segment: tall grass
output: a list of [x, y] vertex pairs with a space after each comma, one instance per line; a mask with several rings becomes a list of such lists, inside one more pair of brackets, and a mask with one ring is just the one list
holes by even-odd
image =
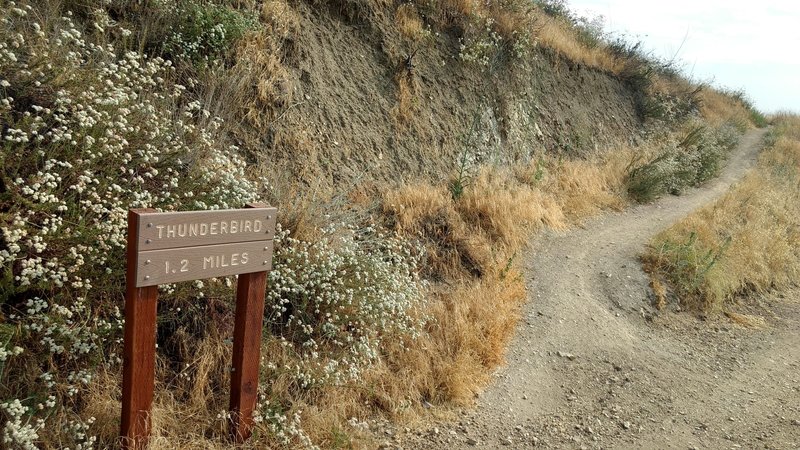
[[796, 193], [800, 185], [800, 117], [783, 115], [775, 119], [776, 125], [769, 139], [770, 145], [760, 156], [758, 166], [727, 194], [715, 203], [697, 211], [653, 239], [644, 258], [645, 264], [655, 277], [662, 277], [668, 281], [678, 301], [685, 306], [708, 311], [718, 311], [724, 309], [727, 303], [738, 295], [784, 288], [796, 284], [800, 273], [800, 202]]

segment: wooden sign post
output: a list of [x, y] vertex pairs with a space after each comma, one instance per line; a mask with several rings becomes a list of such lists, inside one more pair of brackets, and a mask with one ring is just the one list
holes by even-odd
[[147, 446], [151, 425], [150, 415], [153, 397], [155, 356], [157, 296], [159, 284], [233, 275], [238, 275], [230, 398], [230, 434], [238, 444], [250, 437], [253, 425], [253, 412], [256, 406], [266, 275], [271, 268], [277, 209], [268, 206], [253, 204], [243, 209], [212, 211], [158, 213], [151, 209], [129, 210], [128, 231], [121, 434], [123, 447], [127, 449], [142, 449]]

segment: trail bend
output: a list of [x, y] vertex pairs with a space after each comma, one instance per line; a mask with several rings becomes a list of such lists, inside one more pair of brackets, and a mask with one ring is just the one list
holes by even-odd
[[723, 317], [699, 318], [692, 314], [668, 312], [653, 315], [647, 277], [637, 259], [651, 237], [696, 209], [718, 198], [755, 165], [764, 131], [747, 132], [719, 177], [678, 197], [667, 196], [654, 203], [602, 215], [567, 233], [547, 232], [534, 239], [525, 269], [530, 298], [507, 355], [507, 365], [497, 371], [495, 381], [479, 398], [475, 409], [464, 411], [457, 421], [405, 437], [402, 448], [800, 448], [800, 290], [760, 299], [760, 314], [769, 316], [767, 328], [756, 330], [745, 328]]

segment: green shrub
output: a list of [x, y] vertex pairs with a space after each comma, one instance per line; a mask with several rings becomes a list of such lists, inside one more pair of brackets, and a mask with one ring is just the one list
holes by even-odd
[[740, 144], [742, 131], [739, 130], [738, 126], [730, 122], [728, 122], [720, 126], [715, 132], [715, 138], [718, 144], [723, 148], [727, 150], [731, 150]]
[[195, 1], [191, 1], [184, 3], [179, 3], [175, 12], [175, 21], [164, 45], [164, 52], [175, 57], [184, 58], [198, 64], [210, 64], [224, 60], [233, 44], [249, 31], [257, 28], [259, 22], [254, 14], [249, 11], [241, 11], [230, 7], [209, 2]]
[[716, 176], [719, 172], [722, 162], [729, 151], [738, 144], [738, 132], [733, 126], [725, 125], [712, 132], [702, 125], [698, 125], [691, 128], [680, 142], [673, 142], [666, 150], [650, 161], [629, 171], [626, 182], [628, 192], [632, 198], [638, 202], [649, 202], [666, 193], [678, 195], [688, 187], [695, 186]]
[[603, 16], [597, 16], [593, 18], [579, 17], [573, 21], [577, 35], [578, 42], [588, 48], [596, 48], [606, 43], [607, 37], [605, 30], [605, 21]]
[[573, 20], [573, 14], [570, 10], [567, 0], [534, 0], [534, 2], [543, 12], [552, 17], [557, 18], [562, 18], [570, 22]]
[[668, 239], [663, 240], [658, 248], [651, 248], [646, 257], [645, 262], [651, 270], [666, 274], [678, 297], [684, 303], [703, 302], [706, 297], [702, 290], [706, 288], [707, 278], [731, 243], [731, 237], [726, 238], [718, 248], [706, 248], [698, 242], [697, 235], [693, 230], [684, 242], [678, 242]]
[[768, 120], [765, 115], [755, 108], [753, 106], [749, 111], [751, 121], [759, 128], [766, 128], [769, 124]]

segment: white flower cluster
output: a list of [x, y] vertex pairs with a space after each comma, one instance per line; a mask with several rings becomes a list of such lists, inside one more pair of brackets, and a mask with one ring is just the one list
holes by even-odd
[[490, 18], [486, 18], [482, 29], [476, 35], [466, 39], [461, 39], [459, 58], [462, 60], [470, 63], [474, 63], [485, 68], [488, 68], [494, 57], [501, 47], [503, 39], [494, 29], [494, 20]]
[[24, 349], [18, 346], [15, 346], [9, 349], [5, 345], [0, 348], [0, 362], [5, 362], [9, 357], [16, 356], [23, 353]]
[[38, 431], [44, 427], [44, 420], [40, 419], [32, 420], [27, 414], [29, 408], [23, 405], [18, 399], [14, 400], [0, 403], [0, 408], [6, 415], [8, 419], [3, 428], [3, 443], [9, 445], [14, 445], [21, 449], [30, 450], [37, 450], [35, 443], [38, 438]]
[[293, 374], [300, 387], [357, 380], [365, 367], [377, 358], [382, 340], [391, 337], [416, 337], [426, 320], [422, 312], [425, 284], [416, 274], [421, 251], [397, 239], [382, 235], [369, 227], [358, 232], [341, 225], [322, 230], [322, 238], [313, 244], [289, 237], [286, 231], [277, 232], [274, 268], [269, 277], [267, 325], [283, 344], [297, 355], [299, 363], [292, 367], [274, 368]]
[[319, 450], [318, 446], [314, 445], [310, 437], [303, 431], [301, 423], [301, 412], [297, 412], [290, 417], [285, 414], [278, 408], [266, 401], [258, 405], [260, 413], [257, 413], [255, 418], [257, 422], [265, 422], [279, 443], [286, 446], [292, 446], [295, 448], [303, 448], [309, 450]]
[[[264, 189], [245, 175], [245, 164], [236, 146], [225, 144], [219, 129], [223, 121], [211, 115], [191, 94], [192, 81], [180, 85], [170, 62], [115, 48], [105, 38], [91, 39], [69, 14], [57, 20], [32, 13], [32, 6], [0, 0], [0, 188], [5, 200], [0, 228], [0, 266], [7, 313], [3, 326], [16, 330], [0, 348], [1, 376], [14, 378], [14, 371], [42, 367], [38, 385], [23, 386], [21, 391], [0, 391], [3, 415], [8, 419], [2, 431], [6, 447], [33, 448], [42, 427], [63, 430], [60, 444], [82, 449], [91, 448], [95, 440], [89, 431], [92, 421], [73, 414], [53, 414], [67, 405], [91, 383], [93, 367], [103, 356], [118, 362], [116, 355], [103, 355], [103, 347], [119, 342], [123, 322], [117, 303], [122, 298], [128, 208], [151, 207], [167, 210], [242, 207]], [[104, 13], [95, 11], [93, 33], [105, 33], [117, 25]], [[24, 364], [14, 362], [22, 358], [38, 359]]]
[[512, 50], [515, 57], [519, 60], [525, 60], [530, 58], [533, 50], [538, 44], [538, 42], [528, 30], [514, 30], [512, 34], [513, 39]]

